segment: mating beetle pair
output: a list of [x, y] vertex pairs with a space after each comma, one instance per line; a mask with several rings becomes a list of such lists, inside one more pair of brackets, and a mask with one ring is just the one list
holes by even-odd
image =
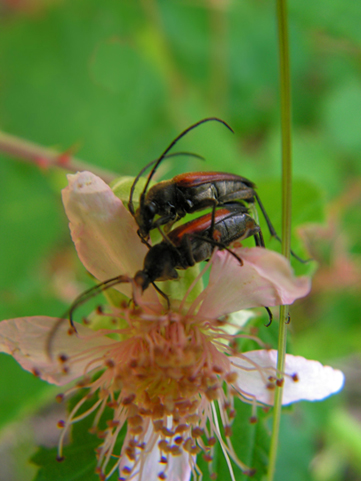
[[[222, 120], [213, 117], [204, 119], [192, 125], [176, 137], [154, 164], [140, 197], [139, 207], [135, 212], [133, 204], [133, 197], [135, 186], [139, 178], [139, 174], [136, 178], [131, 189], [128, 207], [139, 227], [138, 233], [143, 241], [147, 241], [151, 230], [167, 224], [172, 224], [186, 215], [213, 206], [213, 213], [216, 206], [239, 200], [243, 200], [254, 203], [256, 196], [254, 183], [247, 179], [233, 174], [218, 172], [197, 172], [178, 175], [171, 180], [158, 183], [147, 191], [151, 180], [160, 163], [167, 155], [170, 149], [184, 136], [191, 130], [203, 123], [210, 121], [220, 122], [233, 132], [231, 128]], [[154, 221], [155, 215], [159, 215], [158, 219]]]
[[[128, 207], [138, 225], [138, 233], [143, 242], [147, 243], [151, 230], [165, 226], [167, 231], [177, 221], [187, 214], [202, 210], [209, 207], [213, 207], [213, 221], [214, 219], [215, 207], [236, 201], [245, 202], [253, 206], [257, 202], [264, 217], [271, 235], [281, 241], [274, 228], [255, 189], [255, 184], [248, 179], [234, 174], [219, 172], [196, 172], [177, 175], [171, 180], [160, 182], [148, 190], [151, 179], [162, 160], [172, 154], [168, 154], [169, 150], [184, 136], [191, 130], [203, 123], [210, 121], [220, 122], [233, 132], [230, 126], [220, 119], [212, 117], [202, 120], [190, 126], [175, 138], [162, 154], [157, 161], [147, 165], [136, 178], [131, 189]], [[133, 197], [136, 184], [143, 173], [151, 164], [153, 166], [141, 195], [138, 209], [134, 210]], [[255, 240], [257, 245], [264, 246], [264, 241], [260, 230]], [[292, 255], [301, 262], [305, 262], [292, 251]], [[156, 214], [158, 218], [154, 221]]]
[[[162, 160], [167, 157], [184, 154], [180, 153], [168, 154], [169, 150], [188, 132], [201, 124], [212, 120], [222, 123], [233, 132], [225, 122], [217, 118], [206, 118], [194, 124], [177, 136], [157, 160], [152, 162], [143, 168], [134, 181], [130, 192], [129, 209], [136, 221], [140, 238], [150, 248], [144, 260], [143, 269], [135, 274], [133, 281], [143, 292], [151, 283], [166, 300], [169, 307], [169, 299], [154, 282], [160, 281], [178, 279], [177, 269], [185, 269], [210, 258], [215, 247], [228, 250], [242, 265], [242, 260], [228, 247], [235, 241], [254, 236], [256, 245], [264, 247], [263, 237], [260, 228], [250, 215], [244, 202], [252, 205], [257, 202], [264, 216], [271, 235], [279, 239], [255, 190], [255, 184], [246, 178], [233, 174], [218, 172], [197, 172], [178, 175], [171, 180], [160, 182], [148, 190], [151, 179]], [[75, 310], [90, 298], [120, 283], [130, 282], [130, 277], [120, 275], [95, 286], [81, 294], [73, 303], [68, 312], [69, 319], [74, 331], [73, 315]], [[136, 184], [143, 173], [152, 165], [153, 166], [140, 197], [139, 208], [135, 210], [133, 204], [133, 197]], [[199, 211], [206, 208], [212, 208], [212, 212], [195, 219], [169, 232], [172, 225], [187, 214]], [[163, 241], [153, 246], [148, 243], [150, 231], [156, 228], [162, 233]], [[60, 322], [50, 334], [48, 342], [48, 351], [51, 352], [51, 343]], [[265, 307], [272, 322], [271, 311]], [[166, 234], [161, 230], [160, 226], [165, 226]], [[291, 251], [292, 255], [301, 260]], [[194, 154], [184, 153], [189, 155], [198, 156]]]
[[256, 236], [260, 231], [259, 227], [248, 213], [247, 208], [239, 203], [229, 203], [213, 212], [182, 225], [170, 232], [165, 240], [151, 247], [144, 260], [143, 270], [137, 272], [134, 278], [135, 283], [145, 290], [151, 282], [154, 286], [154, 281], [171, 280], [178, 278], [177, 269], [186, 269], [210, 258], [215, 246], [226, 249], [242, 264], [242, 260], [227, 247], [236, 240], [241, 240], [251, 236]]
[[[165, 240], [151, 247], [145, 257], [143, 268], [135, 274], [133, 281], [143, 292], [151, 283], [159, 293], [166, 298], [169, 307], [169, 299], [154, 282], [161, 281], [178, 279], [177, 269], [184, 270], [210, 258], [215, 246], [228, 250], [242, 266], [242, 261], [228, 246], [234, 241], [257, 235], [260, 231], [259, 227], [248, 213], [247, 207], [239, 203], [230, 203], [217, 209], [213, 217], [213, 213], [209, 213], [180, 226], [170, 232]], [[69, 311], [69, 318], [72, 326], [74, 327], [72, 316], [75, 310], [90, 298], [107, 289], [121, 283], [131, 282], [127, 276], [119, 275], [95, 286], [84, 292], [74, 301]]]
[[[220, 122], [233, 132], [231, 128], [222, 120], [213, 117], [204, 119], [192, 125], [177, 136], [157, 160], [152, 162], [142, 169], [132, 185], [129, 201], [129, 209], [136, 221], [140, 238], [150, 248], [144, 260], [143, 269], [136, 273], [133, 280], [143, 291], [151, 284], [169, 302], [168, 298], [154, 282], [160, 281], [178, 279], [177, 269], [186, 269], [198, 263], [209, 259], [215, 247], [228, 250], [242, 264], [242, 260], [228, 246], [234, 242], [254, 235], [256, 245], [264, 247], [263, 237], [259, 226], [249, 214], [244, 202], [252, 205], [257, 202], [264, 216], [271, 235], [280, 240], [255, 190], [255, 184], [246, 178], [233, 174], [218, 172], [197, 172], [178, 175], [171, 180], [160, 182], [148, 190], [152, 177], [163, 159], [176, 154], [168, 154], [169, 150], [185, 135], [191, 130], [203, 123], [210, 121]], [[123, 282], [129, 282], [129, 278], [121, 275], [104, 282], [90, 289], [77, 298], [70, 309], [70, 320], [72, 324], [72, 314], [77, 307], [91, 297], [104, 290]], [[138, 209], [134, 210], [133, 199], [136, 184], [146, 168], [153, 166], [141, 195]], [[212, 212], [169, 231], [172, 225], [188, 213], [192, 213], [211, 207]], [[150, 231], [156, 228], [162, 233], [163, 241], [153, 246], [148, 243]], [[161, 230], [161, 226], [165, 226], [166, 233]], [[295, 257], [301, 260], [291, 251]]]
[[[241, 203], [233, 202], [217, 208], [215, 212], [209, 213], [180, 226], [169, 233], [166, 239], [150, 248], [144, 260], [143, 269], [135, 274], [133, 281], [143, 292], [151, 284], [166, 299], [169, 307], [169, 299], [154, 282], [158, 281], [171, 280], [178, 278], [177, 269], [186, 269], [200, 262], [210, 258], [215, 247], [228, 250], [238, 261], [242, 266], [242, 260], [228, 246], [235, 241], [258, 235], [260, 232], [260, 228], [248, 213], [248, 209]], [[87, 290], [75, 299], [68, 312], [67, 316], [74, 331], [76, 330], [73, 320], [74, 313], [78, 307], [100, 293], [121, 283], [130, 282], [130, 277], [120, 275], [103, 282]], [[47, 350], [50, 356], [52, 343], [57, 330], [64, 318], [62, 318], [54, 327], [49, 336], [47, 344]], [[272, 320], [272, 312], [265, 306], [269, 316], [269, 325]]]

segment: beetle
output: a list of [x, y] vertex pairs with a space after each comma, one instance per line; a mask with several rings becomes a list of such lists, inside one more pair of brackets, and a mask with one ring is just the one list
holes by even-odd
[[[131, 189], [128, 207], [138, 226], [138, 234], [143, 242], [150, 246], [148, 242], [150, 231], [155, 228], [159, 229], [164, 238], [166, 236], [159, 227], [164, 226], [166, 233], [172, 225], [187, 214], [210, 207], [214, 210], [211, 231], [214, 223], [215, 207], [234, 201], [247, 202], [252, 208], [257, 202], [264, 217], [271, 235], [281, 242], [281, 240], [272, 224], [262, 203], [256, 191], [256, 185], [250, 180], [239, 175], [223, 172], [196, 172], [180, 174], [169, 180], [160, 182], [148, 189], [150, 181], [161, 161], [166, 157], [168, 152], [175, 144], [179, 140], [191, 130], [203, 123], [210, 121], [217, 121], [223, 124], [233, 132], [230, 126], [224, 121], [215, 117], [211, 117], [202, 120], [190, 126], [177, 136], [154, 164], [141, 195], [138, 209], [134, 210], [133, 197], [136, 183], [149, 165], [145, 167], [135, 179]], [[292, 251], [291, 254], [301, 262], [306, 262]], [[265, 245], [260, 231], [261, 246]], [[158, 219], [154, 220], [157, 215]]]
[[[177, 270], [184, 270], [202, 261], [209, 260], [215, 247], [226, 250], [238, 260], [241, 267], [243, 264], [242, 259], [229, 248], [232, 243], [254, 236], [256, 245], [262, 246], [260, 238], [260, 228], [249, 214], [247, 207], [240, 203], [235, 202], [223, 205], [214, 212], [209, 213], [186, 223], [171, 231], [163, 241], [151, 247], [145, 257], [142, 270], [137, 271], [133, 279], [125, 275], [120, 275], [102, 282], [84, 292], [76, 298], [65, 316], [59, 319], [49, 335], [47, 345], [47, 352], [51, 358], [51, 344], [57, 330], [64, 319], [68, 317], [72, 330], [77, 332], [73, 321], [73, 314], [78, 307], [100, 293], [121, 283], [128, 283], [132, 282], [144, 292], [151, 284], [166, 299], [169, 309], [170, 305], [168, 296], [154, 283], [159, 281], [174, 280], [179, 277]], [[272, 314], [268, 307], [266, 307], [270, 320], [268, 326], [272, 320]]]
[[[235, 241], [254, 236], [256, 241], [256, 245], [260, 245], [259, 236], [260, 228], [249, 214], [247, 208], [239, 203], [229, 203], [216, 210], [214, 218], [211, 212], [180, 226], [169, 233], [166, 239], [150, 248], [145, 257], [142, 270], [137, 271], [133, 279], [135, 285], [141, 288], [142, 292], [152, 284], [159, 293], [169, 302], [168, 296], [161, 291], [155, 282], [175, 279], [179, 277], [177, 270], [184, 270], [210, 258], [215, 247], [226, 250], [238, 260], [241, 266], [243, 261], [228, 247]], [[73, 321], [73, 313], [79, 306], [97, 294], [118, 284], [133, 281], [128, 276], [120, 275], [103, 282], [89, 289], [80, 295], [73, 303], [69, 310], [68, 315], [71, 326], [75, 329]], [[211, 231], [213, 219], [215, 224]]]
[[242, 260], [227, 247], [235, 241], [244, 239], [255, 235], [256, 244], [260, 245], [259, 235], [260, 228], [249, 214], [247, 208], [239, 203], [229, 203], [216, 210], [215, 215], [209, 213], [180, 226], [168, 233], [167, 237], [161, 242], [151, 247], [144, 259], [143, 269], [137, 272], [134, 278], [135, 284], [144, 290], [156, 281], [174, 280], [179, 277], [177, 270], [184, 270], [210, 258], [216, 245], [221, 249], [226, 249], [242, 264]]
[[[187, 195], [182, 195], [181, 186], [178, 190], [177, 179], [183, 176], [187, 184], [187, 177], [192, 174], [182, 174], [170, 181], [163, 181], [150, 188], [147, 193], [150, 182], [156, 170], [161, 162], [167, 155], [170, 149], [184, 136], [190, 131], [203, 123], [210, 121], [216, 121], [221, 123], [233, 132], [230, 126], [224, 121], [215, 117], [212, 117], [203, 119], [187, 128], [176, 137], [156, 161], [149, 175], [140, 197], [139, 208], [135, 211], [133, 203], [133, 196], [136, 184], [143, 173], [150, 164], [143, 168], [134, 181], [130, 193], [128, 205], [129, 210], [135, 219], [139, 228], [138, 233], [142, 241], [146, 242], [149, 238], [149, 234], [151, 230], [157, 227], [175, 222], [189, 213], [197, 211], [209, 206], [214, 206], [218, 204], [214, 200], [209, 203], [205, 195], [201, 193], [201, 205], [195, 208], [191, 203], [200, 204], [196, 197], [193, 201], [194, 194], [190, 191], [191, 185], [186, 186]], [[158, 215], [161, 217], [154, 223], [154, 217]], [[234, 200], [230, 197], [229, 201]]]

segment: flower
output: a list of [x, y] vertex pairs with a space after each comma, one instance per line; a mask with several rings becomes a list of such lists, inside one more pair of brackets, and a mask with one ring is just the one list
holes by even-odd
[[[64, 435], [73, 423], [95, 412], [94, 431], [107, 407], [112, 411], [112, 418], [107, 420], [107, 428], [101, 435], [103, 441], [97, 452], [98, 463], [97, 472], [104, 480], [118, 470], [120, 480], [153, 481], [159, 480], [188, 481], [191, 475], [198, 476], [197, 456], [202, 450], [212, 472], [212, 456], [216, 442], [220, 443], [227, 458], [231, 457], [244, 473], [252, 474], [253, 470], [238, 459], [230, 440], [235, 396], [253, 405], [252, 422], [256, 422], [256, 406], [273, 404], [274, 390], [277, 384], [276, 351], [264, 349], [240, 353], [237, 341], [243, 334], [230, 334], [230, 327], [234, 328], [231, 313], [250, 307], [289, 304], [309, 291], [309, 279], [294, 277], [288, 263], [282, 256], [262, 248], [247, 249], [239, 247], [234, 250], [242, 258], [243, 267], [227, 252], [216, 252], [211, 261], [209, 284], [191, 304], [185, 298], [173, 300], [169, 310], [165, 310], [152, 286], [141, 295], [132, 278], [114, 287], [129, 296], [137, 296], [137, 306], [124, 301], [115, 306], [109, 306], [101, 316], [111, 317], [114, 328], [95, 331], [85, 325], [77, 324], [77, 334], [57, 319], [41, 316], [7, 320], [0, 323], [0, 350], [11, 354], [24, 368], [50, 383], [64, 385], [72, 381], [78, 381], [64, 393], [65, 397], [78, 390], [85, 390], [85, 394], [71, 411], [67, 420], [60, 423], [63, 431], [59, 444], [59, 458], [61, 458]], [[138, 239], [133, 219], [109, 187], [92, 173], [84, 172], [69, 177], [69, 185], [63, 192], [63, 201], [70, 223], [71, 234], [80, 258], [87, 269], [101, 281], [118, 275], [131, 276], [141, 268], [146, 248]], [[302, 400], [317, 400], [341, 390], [344, 378], [340, 371], [300, 357], [287, 355], [283, 376], [284, 388], [283, 405]], [[122, 428], [126, 428], [126, 436], [120, 452], [114, 453], [117, 438]], [[51, 338], [51, 357], [45, 347]], [[91, 407], [82, 412], [85, 401], [91, 402]]]

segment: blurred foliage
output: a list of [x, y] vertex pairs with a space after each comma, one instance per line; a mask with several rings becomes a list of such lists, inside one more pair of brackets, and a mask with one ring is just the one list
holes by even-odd
[[[133, 176], [148, 162], [157, 157], [181, 130], [205, 116], [219, 116], [235, 129], [235, 136], [218, 124], [204, 125], [180, 141], [178, 150], [188, 150], [206, 156], [206, 163], [190, 158], [167, 159], [158, 172], [165, 178], [187, 170], [213, 169], [229, 171], [251, 178], [258, 185], [260, 195], [275, 226], [280, 232], [280, 154], [278, 64], [274, 4], [263, 0], [226, 1], [124, 0], [2, 0], [0, 27], [0, 126], [3, 131], [63, 152], [69, 149], [90, 164]], [[308, 0], [289, 0], [293, 92], [294, 190], [293, 200], [294, 222], [293, 249], [302, 256], [315, 258], [318, 265], [312, 294], [291, 308], [292, 352], [342, 368], [348, 377], [344, 393], [323, 403], [298, 405], [292, 416], [285, 414], [282, 426], [277, 480], [353, 481], [361, 478], [360, 429], [360, 378], [361, 198], [361, 125], [358, 117], [361, 106], [360, 54], [361, 50], [361, 4], [350, 0], [333, 0], [325, 3]], [[59, 316], [89, 282], [71, 244], [59, 193], [66, 181], [64, 172], [27, 165], [3, 155], [0, 164], [1, 227], [0, 272], [0, 319], [39, 314]], [[23, 417], [43, 406], [49, 387], [25, 373], [9, 357], [0, 356], [3, 387], [0, 396], [0, 422], [3, 442], [12, 456], [1, 457], [0, 481], [30, 481], [35, 469], [27, 466], [20, 452], [31, 452], [31, 440], [22, 451], [7, 436], [9, 428], [21, 438]], [[298, 273], [315, 271], [316, 263], [305, 267], [293, 261]], [[38, 479], [51, 479], [40, 472]], [[278, 249], [276, 240], [267, 244]]]
[[[68, 480], [75, 481], [82, 481], [84, 480], [95, 481], [99, 480], [99, 476], [95, 474], [96, 462], [95, 451], [99, 444], [99, 439], [95, 435], [90, 433], [94, 419], [95, 413], [85, 418], [82, 423], [75, 423], [72, 432], [72, 439], [70, 445], [64, 447], [63, 454], [63, 461], [57, 461], [57, 448], [40, 448], [36, 454], [32, 456], [31, 461], [40, 468], [33, 481], [47, 481], [51, 480], [58, 481]], [[69, 410], [73, 409], [86, 393], [81, 391], [73, 396], [69, 404]], [[102, 420], [99, 425], [99, 429], [105, 430], [107, 426], [104, 419], [113, 417], [111, 409], [107, 407]], [[124, 428], [120, 433], [114, 448], [120, 451], [125, 435]], [[83, 405], [82, 413], [88, 410], [93, 406], [93, 400], [89, 399]], [[115, 474], [108, 479], [115, 481], [120, 478]]]

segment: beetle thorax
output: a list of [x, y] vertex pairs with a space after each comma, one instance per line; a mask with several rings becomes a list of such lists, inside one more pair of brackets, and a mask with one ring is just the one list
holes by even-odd
[[161, 216], [175, 214], [177, 202], [177, 193], [175, 184], [171, 181], [163, 181], [153, 186], [149, 191], [148, 191], [144, 205], [145, 208], [149, 203], [156, 207], [157, 211], [156, 214]]
[[178, 278], [178, 274], [175, 268], [179, 263], [178, 259], [179, 255], [178, 251], [171, 245], [163, 242], [152, 247], [147, 254], [144, 261], [144, 272], [151, 282], [159, 280], [169, 280]]

